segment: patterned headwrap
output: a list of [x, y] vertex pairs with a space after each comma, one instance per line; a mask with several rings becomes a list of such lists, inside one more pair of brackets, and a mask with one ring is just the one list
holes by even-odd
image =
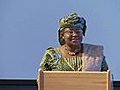
[[82, 30], [83, 35], [85, 36], [86, 28], [87, 28], [86, 24], [86, 20], [82, 17], [80, 17], [75, 13], [71, 13], [71, 14], [60, 19], [59, 22], [60, 28], [58, 32], [58, 36], [60, 45], [63, 45], [64, 44], [64, 40], [61, 35], [61, 33], [60, 35], [61, 31], [68, 27], [71, 27], [76, 28], [80, 30]]

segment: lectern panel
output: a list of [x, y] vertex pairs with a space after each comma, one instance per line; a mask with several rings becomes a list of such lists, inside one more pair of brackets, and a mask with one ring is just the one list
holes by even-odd
[[109, 77], [110, 79], [109, 74], [110, 76], [109, 72], [86, 72], [70, 71], [42, 71], [44, 72], [40, 74], [42, 74], [41, 77], [42, 78], [41, 81], [41, 90], [107, 90], [111, 89], [109, 88], [110, 84], [109, 81], [110, 83]]

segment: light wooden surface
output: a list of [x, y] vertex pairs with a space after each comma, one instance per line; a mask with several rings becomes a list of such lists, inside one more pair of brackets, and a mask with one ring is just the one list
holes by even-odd
[[41, 76], [40, 83], [40, 90], [110, 90], [110, 74], [109, 70], [108, 72], [87, 72], [71, 71], [45, 71], [41, 73], [40, 78]]

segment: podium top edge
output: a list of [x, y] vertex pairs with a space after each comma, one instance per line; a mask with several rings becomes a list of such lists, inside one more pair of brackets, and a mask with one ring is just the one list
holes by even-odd
[[103, 71], [105, 72], [97, 71], [41, 71], [44, 73], [109, 73], [111, 71]]

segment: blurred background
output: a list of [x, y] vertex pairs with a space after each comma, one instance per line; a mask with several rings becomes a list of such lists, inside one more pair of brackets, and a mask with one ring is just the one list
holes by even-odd
[[120, 53], [120, 47], [119, 49], [120, 43], [120, 11], [119, 13], [120, 7], [120, 0], [68, 0], [53, 0], [55, 1], [47, 0], [0, 0], [0, 79], [36, 79], [37, 75], [37, 71], [42, 57], [47, 47], [57, 47], [59, 46], [57, 34], [59, 28], [58, 21], [60, 18], [66, 15], [71, 12], [75, 12], [86, 19], [87, 23], [87, 31], [86, 36], [85, 36], [83, 41], [84, 43], [88, 43], [102, 45], [104, 46], [104, 53], [106, 57], [106, 60], [114, 77], [114, 80], [120, 80], [120, 67], [119, 69], [120, 63]]

